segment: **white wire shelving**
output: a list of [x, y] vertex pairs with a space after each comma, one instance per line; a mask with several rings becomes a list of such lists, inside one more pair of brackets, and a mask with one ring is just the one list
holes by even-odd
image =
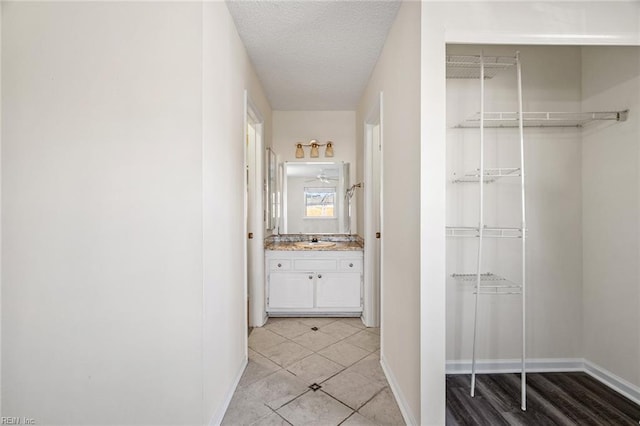
[[[526, 302], [525, 298], [526, 270], [526, 235], [525, 204], [524, 147], [524, 137], [525, 117], [523, 113], [521, 66], [519, 53], [514, 57], [480, 56], [447, 56], [447, 78], [475, 78], [480, 80], [480, 110], [478, 114], [457, 127], [470, 127], [479, 129], [479, 167], [476, 171], [454, 179], [454, 183], [478, 182], [479, 221], [477, 227], [446, 227], [447, 237], [478, 238], [478, 244], [476, 272], [472, 274], [452, 274], [456, 280], [473, 283], [475, 298], [473, 326], [472, 362], [471, 374], [470, 395], [475, 397], [476, 379], [476, 359], [480, 322], [478, 316], [480, 295], [490, 294], [494, 295], [505, 294], [521, 295], [521, 409], [526, 411], [526, 372], [525, 368], [526, 354]], [[521, 227], [486, 227], [484, 211], [485, 199], [484, 183], [491, 183], [506, 177], [519, 177], [521, 200]], [[517, 284], [493, 273], [480, 273], [483, 266], [483, 241], [488, 238], [515, 238], [520, 240], [521, 250], [521, 283]], [[490, 127], [518, 127], [519, 167], [511, 168], [485, 168], [485, 129]], [[517, 113], [485, 113], [485, 80], [492, 78], [500, 71], [511, 67], [515, 68], [517, 80]], [[542, 119], [555, 118], [548, 115], [537, 117], [538, 121]]]
[[[479, 129], [479, 169], [460, 176], [453, 175], [452, 183], [492, 183], [499, 179], [507, 177], [520, 177], [521, 226], [516, 228], [490, 227], [485, 225], [484, 209], [485, 197], [484, 184], [478, 185], [479, 199], [479, 221], [476, 227], [456, 226], [446, 227], [446, 236], [458, 238], [478, 238], [477, 264], [475, 273], [453, 274], [452, 277], [458, 281], [474, 285], [475, 303], [473, 325], [472, 369], [470, 391], [471, 396], [475, 396], [477, 337], [479, 329], [478, 307], [481, 299], [480, 295], [491, 294], [509, 294], [520, 295], [521, 311], [521, 409], [526, 411], [526, 263], [527, 233], [525, 201], [524, 146], [524, 128], [587, 128], [598, 123], [625, 122], [630, 110], [585, 112], [523, 112], [522, 68], [519, 53], [514, 56], [452, 55], [446, 57], [446, 79], [479, 79], [480, 111], [453, 127]], [[483, 240], [488, 238], [514, 238], [520, 240], [521, 250], [521, 280], [519, 284], [490, 272], [480, 273], [483, 266]], [[518, 129], [518, 135], [520, 167], [491, 169], [484, 166], [484, 143], [485, 129]], [[501, 72], [510, 68], [515, 68], [517, 83], [517, 112], [486, 112], [485, 107], [485, 80], [492, 79]]]
[[[474, 293], [498, 295], [513, 295], [522, 294], [522, 285], [513, 282], [499, 275], [498, 275], [489, 272], [480, 274], [480, 279], [481, 283], [479, 287], [475, 285]], [[468, 284], [476, 284], [477, 280], [477, 273], [470, 273], [468, 274], [454, 274], [450, 275], [456, 280]]]
[[[526, 232], [522, 228], [512, 227], [492, 227], [484, 226], [482, 236], [484, 238], [522, 238]], [[446, 226], [446, 237], [471, 238], [480, 238], [480, 228], [476, 227], [456, 226]]]
[[[627, 120], [629, 110], [621, 111], [581, 112], [522, 112], [522, 125], [527, 128], [536, 127], [540, 128], [551, 127], [572, 127], [581, 128], [591, 123], [608, 121], [611, 122], [622, 122]], [[518, 112], [484, 112], [483, 121], [483, 128], [518, 128], [520, 123]], [[454, 127], [458, 128], [479, 128], [481, 120], [480, 113], [476, 113]]]
[[[484, 170], [483, 183], [492, 183], [502, 178], [509, 177], [520, 177], [520, 168], [485, 168]], [[480, 172], [477, 168], [476, 171], [465, 174], [459, 177], [454, 174], [452, 181], [452, 183], [476, 183], [480, 181]]]
[[[446, 78], [451, 79], [479, 79], [481, 72], [480, 66], [481, 64], [481, 57], [478, 55], [448, 55], [446, 59]], [[490, 79], [506, 68], [513, 67], [516, 63], [516, 58], [507, 56], [485, 56], [482, 58], [484, 67], [483, 74], [484, 79]]]

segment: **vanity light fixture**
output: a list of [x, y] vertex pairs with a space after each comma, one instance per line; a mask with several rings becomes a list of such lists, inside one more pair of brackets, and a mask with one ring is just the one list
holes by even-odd
[[333, 143], [330, 141], [326, 143], [325, 157], [332, 157], [334, 156], [333, 147]]
[[305, 155], [303, 147], [311, 147], [309, 156], [312, 158], [319, 158], [319, 147], [326, 145], [324, 157], [334, 157], [333, 141], [328, 141], [325, 143], [321, 143], [314, 139], [313, 139], [306, 143], [296, 143], [296, 147], [295, 158], [304, 158]]
[[319, 148], [318, 150], [319, 145], [316, 143], [312, 143], [311, 146], [310, 156], [311, 158], [315, 158], [319, 157]]

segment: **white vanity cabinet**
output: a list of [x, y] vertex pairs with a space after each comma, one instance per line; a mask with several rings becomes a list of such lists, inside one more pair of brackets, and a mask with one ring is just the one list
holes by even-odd
[[358, 250], [350, 251], [284, 251], [266, 250], [267, 312], [271, 315], [332, 315], [359, 315], [362, 311], [363, 281], [362, 277], [363, 265], [363, 252]]
[[268, 281], [269, 287], [268, 292], [267, 303], [269, 307], [277, 309], [310, 309], [314, 307], [314, 292], [315, 286], [313, 273], [303, 272], [283, 272], [273, 271], [268, 276]]

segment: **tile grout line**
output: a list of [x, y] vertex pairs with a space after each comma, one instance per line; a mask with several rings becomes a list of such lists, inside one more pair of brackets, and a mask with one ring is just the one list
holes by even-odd
[[251, 424], [254, 425], [258, 422], [265, 419], [271, 415], [272, 414], [274, 414], [281, 418], [283, 421], [289, 425], [294, 426], [286, 419], [282, 416], [275, 410], [269, 406], [265, 403], [262, 404], [272, 412], [258, 419]]
[[[364, 356], [365, 357], [360, 358], [347, 367], [337, 362], [330, 359], [322, 354], [315, 352], [307, 356], [296, 362], [291, 364], [292, 365], [302, 361], [314, 355], [317, 355], [325, 359], [342, 367], [339, 371], [325, 379], [320, 382], [320, 384], [326, 382], [336, 376], [342, 373], [353, 366], [376, 352], [378, 350], [371, 352]], [[367, 380], [372, 382], [372, 380], [358, 373], [353, 374], [358, 374]], [[295, 376], [298, 377], [295, 373], [287, 369], [286, 370]], [[325, 349], [324, 347], [319, 350]], [[328, 347], [334, 344], [327, 346]], [[340, 342], [336, 342], [335, 344]]]
[[[326, 395], [331, 398], [353, 411], [347, 417], [347, 418], [351, 416], [353, 413], [357, 411], [357, 410], [353, 408], [344, 402], [340, 400], [332, 395], [326, 392], [321, 389], [318, 389]], [[345, 419], [343, 421], [347, 419], [345, 417]]]
[[275, 411], [282, 409], [284, 407], [294, 401], [300, 398], [313, 390], [306, 388], [306, 390], [302, 393], [293, 398], [285, 403], [279, 406]]
[[[302, 380], [298, 375], [289, 370], [291, 366], [300, 362], [314, 355], [317, 355], [326, 360], [341, 367], [337, 372], [319, 382], [323, 384], [347, 370], [379, 350], [379, 347], [372, 350], [350, 342], [346, 342], [346, 340], [360, 333], [365, 332], [380, 339], [378, 334], [367, 330], [367, 327], [361, 328], [353, 326], [345, 322], [340, 323], [344, 325], [355, 329], [355, 331], [347, 336], [339, 338], [320, 329], [316, 330], [312, 330], [313, 327], [296, 320], [295, 323], [300, 324], [311, 331], [318, 331], [338, 340], [316, 350], [312, 349], [293, 340], [305, 334], [309, 333], [309, 331], [290, 337], [283, 335], [272, 329], [265, 326], [265, 330], [270, 332], [285, 340], [262, 349], [265, 351], [288, 342], [293, 343], [311, 352], [312, 353], [285, 366], [281, 365], [273, 360], [266, 354], [255, 348], [251, 349], [275, 365], [280, 367], [266, 376], [258, 380], [263, 380], [281, 371], [285, 371], [290, 374]], [[347, 366], [345, 366], [318, 352], [342, 342], [346, 343], [367, 353]], [[342, 424], [356, 413], [360, 414], [358, 409], [353, 408], [344, 402], [322, 389], [318, 389], [325, 395], [338, 402], [352, 411], [348, 416], [338, 424]], [[308, 389], [281, 405], [276, 410], [265, 404], [271, 411], [275, 413], [286, 422], [290, 424], [288, 420], [281, 415], [277, 411], [297, 400], [310, 392]], [[384, 387], [377, 392], [360, 406], [361, 409], [389, 386], [387, 382]], [[373, 380], [354, 371], [353, 374], [358, 374], [368, 381], [373, 383], [378, 381]], [[340, 322], [340, 318], [321, 326], [323, 327]], [[368, 417], [363, 416], [371, 421]]]
[[[366, 355], [360, 358], [348, 366], [342, 366], [343, 368], [331, 376], [320, 382], [323, 384], [335, 377], [344, 372], [369, 356], [375, 353], [378, 349], [371, 351], [369, 349], [356, 345], [352, 346], [358, 347], [368, 352]], [[360, 414], [358, 409], [352, 407], [343, 401], [334, 396], [323, 389], [318, 389], [326, 395], [350, 409], [352, 410], [352, 413], [340, 422], [339, 425], [343, 423], [352, 416], [356, 413]], [[365, 329], [360, 329], [356, 332], [351, 335], [346, 337], [323, 348], [321, 348], [317, 351], [313, 351], [313, 354], [309, 355], [302, 359], [305, 359], [315, 354], [324, 358], [339, 365], [341, 365], [317, 352], [319, 351], [343, 341], [363, 331], [366, 331], [366, 327]], [[389, 387], [388, 383], [380, 389], [380, 390], [376, 392], [367, 400], [359, 407], [362, 408], [372, 400], [379, 394], [387, 388]], [[373, 383], [374, 381], [354, 371], [353, 374], [357, 374], [367, 381]], [[371, 334], [379, 338], [379, 336], [374, 333], [369, 333]], [[363, 415], [364, 417], [373, 422], [373, 420]], [[291, 373], [295, 375], [292, 371]], [[301, 394], [298, 398], [302, 396]]]
[[[313, 349], [309, 348], [283, 336], [281, 336], [293, 343], [301, 346], [306, 349], [311, 351], [312, 353], [303, 357], [290, 364], [283, 366], [277, 363], [266, 354], [261, 352], [255, 348], [249, 348], [259, 354], [271, 362], [280, 367], [280, 370], [285, 370], [297, 377], [297, 375], [288, 369], [290, 366], [308, 358], [313, 355], [317, 355], [327, 360], [339, 365], [344, 368], [339, 372], [341, 372], [349, 368], [371, 355], [377, 352], [380, 349], [370, 350], [348, 342], [344, 342], [368, 352], [367, 354], [359, 358], [348, 366], [346, 366], [327, 357], [318, 352], [336, 344], [352, 336], [348, 336], [341, 340], [330, 344], [315, 351]], [[264, 349], [271, 349], [286, 342], [281, 342]], [[277, 372], [278, 371], [275, 371], [267, 376]], [[334, 377], [337, 373], [328, 378]], [[329, 379], [325, 379], [324, 382]]]
[[[389, 388], [389, 384], [375, 379], [376, 375], [363, 375], [359, 371], [368, 374], [372, 367], [368, 362], [356, 369], [353, 367], [365, 359], [379, 352], [379, 348], [372, 339], [379, 339], [380, 335], [371, 328], [354, 326], [338, 318], [320, 326], [325, 327], [335, 324], [340, 324], [335, 331], [339, 333], [344, 330], [344, 325], [350, 334], [343, 337], [338, 337], [323, 330], [310, 319], [306, 324], [297, 319], [290, 318], [290, 324], [279, 327], [279, 331], [270, 327], [268, 322], [263, 328], [267, 333], [262, 342], [267, 345], [259, 350], [252, 346], [248, 347], [270, 364], [263, 363], [264, 373], [275, 366], [276, 370], [270, 372], [265, 376], [238, 388], [248, 388], [259, 381], [267, 379], [280, 372], [285, 372], [296, 378], [301, 383], [307, 384], [307, 380], [290, 370], [292, 366], [306, 360], [314, 355], [318, 355], [317, 362], [310, 360], [299, 367], [299, 374], [316, 371], [325, 374], [335, 368], [339, 368], [333, 373], [324, 379], [320, 373], [314, 381], [325, 386], [327, 382], [348, 370], [353, 374], [360, 376], [368, 383], [384, 385], [369, 398], [361, 404], [356, 400], [355, 405], [361, 407], [356, 409], [322, 388], [320, 394], [344, 406], [350, 413], [342, 420], [335, 419], [337, 426], [342, 424], [357, 414], [375, 423], [373, 419], [360, 413], [360, 409], [370, 404], [373, 399]], [[334, 341], [317, 349], [313, 349], [294, 340], [312, 331], [316, 332], [320, 331]], [[274, 413], [288, 425], [293, 424], [278, 411], [303, 397], [310, 395], [311, 389], [307, 388], [299, 394], [294, 396], [287, 401], [278, 405], [275, 409], [263, 402], [263, 405], [269, 409], [269, 413], [251, 424], [256, 424], [270, 416]], [[305, 350], [300, 353], [311, 352], [292, 362], [284, 363], [287, 357], [280, 359], [276, 347], [292, 343]], [[347, 352], [333, 351], [334, 355], [339, 359], [345, 358], [349, 361], [351, 355], [365, 352], [362, 356], [356, 356], [354, 361], [344, 365], [319, 352], [341, 343], [347, 343], [353, 350], [343, 347]], [[362, 342], [374, 343], [372, 350], [370, 344], [366, 347], [347, 341], [359, 335], [363, 337], [358, 339]], [[319, 341], [311, 334], [307, 341], [312, 347], [316, 343], [324, 344], [321, 336]], [[277, 362], [264, 352], [270, 352], [284, 364]], [[271, 340], [281, 340], [277, 343], [271, 345]], [[299, 334], [295, 334], [302, 329], [306, 330]], [[261, 362], [251, 361], [259, 364]], [[327, 365], [324, 361], [331, 363]]]
[[[303, 335], [307, 333], [303, 333], [292, 338], [283, 335], [278, 333], [277, 331], [271, 330], [265, 327], [265, 329], [293, 343], [301, 346], [321, 356], [324, 355], [317, 353], [320, 351], [343, 341], [363, 331], [368, 331], [365, 329], [359, 329], [350, 325], [343, 323], [344, 324], [359, 330], [326, 346], [316, 351], [298, 343], [292, 340]], [[361, 349], [369, 352], [369, 355], [379, 350], [379, 348], [377, 348], [372, 351], [368, 349], [353, 343], [345, 342], [350, 344]], [[258, 352], [262, 355], [271, 360], [268, 356], [252, 348], [254, 351]], [[281, 342], [267, 348], [268, 349], [284, 343], [285, 342]], [[379, 335], [373, 333], [369, 333], [371, 334], [379, 338]], [[328, 333], [324, 332], [323, 333], [333, 337], [336, 337]], [[338, 320], [331, 323], [339, 322], [341, 320]], [[356, 362], [360, 361], [363, 357]], [[319, 329], [318, 331], [323, 331]], [[300, 322], [296, 320], [296, 322]]]
[[[360, 415], [359, 410], [364, 407], [370, 402], [377, 396], [385, 390], [385, 389], [390, 388], [389, 384], [388, 384], [374, 394], [373, 396], [361, 405], [356, 411], [356, 413], [357, 411]], [[364, 415], [364, 414], [360, 414], [362, 415], [367, 418], [369, 417], [365, 416]]]

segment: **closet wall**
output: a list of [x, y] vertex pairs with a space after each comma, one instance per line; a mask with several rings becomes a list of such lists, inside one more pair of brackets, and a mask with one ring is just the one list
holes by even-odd
[[[525, 164], [527, 199], [527, 354], [529, 359], [545, 360], [547, 366], [562, 366], [561, 359], [572, 359], [575, 366], [583, 359], [601, 371], [607, 370], [636, 386], [640, 383], [640, 280], [638, 268], [640, 248], [638, 219], [640, 215], [640, 151], [638, 147], [639, 122], [636, 118], [640, 94], [639, 48], [544, 46], [457, 46], [448, 47], [448, 54], [512, 55], [518, 49], [522, 54], [524, 111], [605, 111], [631, 109], [626, 122], [596, 122], [581, 128], [525, 128]], [[447, 225], [478, 226], [478, 183], [453, 184], [453, 174], [474, 171], [478, 166], [478, 129], [453, 129], [457, 123], [479, 110], [479, 80], [447, 80], [448, 145], [447, 150]], [[450, 372], [455, 363], [471, 359], [474, 296], [471, 283], [464, 285], [451, 279], [450, 274], [476, 272], [477, 239], [447, 238], [447, 357]], [[518, 358], [520, 354], [520, 296], [482, 296], [479, 314], [478, 358], [492, 361]], [[488, 226], [520, 226], [519, 187], [517, 179], [504, 179], [486, 186], [485, 218]], [[502, 240], [487, 241], [482, 272], [495, 272], [520, 283], [520, 240]], [[485, 135], [485, 167], [516, 167], [518, 162], [517, 129], [487, 129]], [[509, 69], [486, 81], [486, 111], [516, 111], [516, 73]]]
[[584, 110], [603, 109], [631, 109], [627, 122], [605, 125], [584, 132], [582, 144], [583, 246], [584, 359], [624, 379], [640, 387], [640, 274], [638, 268], [640, 261], [639, 232], [640, 204], [640, 122], [638, 115], [640, 108], [640, 47], [583, 47], [582, 52], [582, 106]]

